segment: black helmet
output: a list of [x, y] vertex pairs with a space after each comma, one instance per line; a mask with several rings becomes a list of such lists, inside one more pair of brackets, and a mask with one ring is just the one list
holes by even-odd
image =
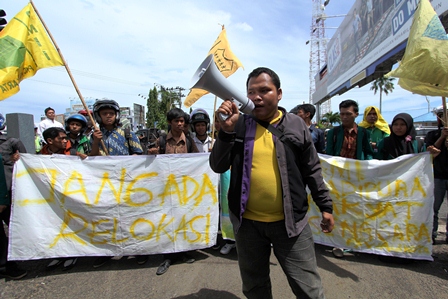
[[207, 126], [207, 131], [209, 131], [210, 121], [210, 119], [208, 113], [203, 109], [199, 108], [192, 111], [192, 113], [190, 115], [190, 121], [193, 132], [195, 132], [195, 130], [194, 125], [199, 122], [205, 122]]
[[6, 124], [6, 120], [4, 116], [0, 113], [0, 130], [3, 130], [5, 128]]
[[103, 100], [98, 100], [94, 103], [93, 107], [93, 111], [94, 117], [97, 123], [101, 125], [102, 123], [101, 118], [99, 114], [99, 111], [106, 108], [112, 109], [116, 111], [116, 125], [118, 125], [120, 120], [120, 109], [118, 104], [115, 100], [101, 99]]
[[69, 116], [65, 122], [65, 129], [68, 133], [70, 131], [69, 124], [73, 121], [77, 121], [81, 123], [82, 125], [81, 133], [82, 132], [84, 132], [86, 130], [87, 126], [87, 120], [83, 115], [79, 114], [75, 114], [70, 116]]

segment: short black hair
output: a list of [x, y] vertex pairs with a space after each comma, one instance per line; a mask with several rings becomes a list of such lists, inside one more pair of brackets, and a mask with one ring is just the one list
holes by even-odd
[[246, 89], [248, 86], [249, 81], [252, 77], [253, 78], [257, 77], [263, 73], [265, 73], [270, 76], [273, 83], [276, 87], [278, 89], [279, 89], [281, 85], [280, 80], [277, 74], [272, 70], [268, 68], [264, 67], [260, 67], [255, 69], [254, 69], [248, 76], [246, 84]]
[[187, 113], [185, 113], [184, 117], [184, 121], [186, 125], [190, 124], [190, 115]]
[[315, 115], [316, 109], [313, 104], [301, 104], [303, 105], [298, 105], [297, 108], [298, 111], [297, 112], [300, 110], [302, 110], [306, 113], [310, 112], [310, 119], [313, 119], [314, 115]]
[[298, 105], [296, 106], [289, 111], [289, 113], [291, 113], [297, 115], [297, 114], [299, 110], [299, 106], [301, 105]]
[[354, 112], [357, 113], [358, 113], [359, 109], [358, 104], [356, 101], [349, 99], [342, 101], [339, 105], [339, 109], [344, 108], [348, 108], [353, 107]]
[[45, 141], [46, 143], [49, 138], [53, 139], [57, 137], [58, 137], [61, 132], [65, 134], [66, 134], [66, 131], [61, 128], [57, 127], [49, 127], [51, 128], [47, 128], [42, 134]]
[[48, 111], [53, 110], [51, 111], [56, 111], [53, 109], [54, 108], [48, 107], [44, 110], [45, 114], [46, 115]]
[[167, 112], [167, 118], [168, 122], [172, 122], [171, 121], [181, 117], [185, 119], [183, 120], [186, 120], [186, 114], [182, 109], [178, 108], [173, 108]]

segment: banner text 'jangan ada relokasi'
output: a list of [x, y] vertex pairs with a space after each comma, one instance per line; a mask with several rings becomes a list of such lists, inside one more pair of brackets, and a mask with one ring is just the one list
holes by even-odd
[[13, 215], [10, 228], [11, 244], [9, 248], [10, 259], [33, 259], [63, 256], [117, 255], [151, 254], [190, 250], [208, 247], [214, 245], [218, 228], [218, 176], [209, 168], [208, 154], [110, 157], [90, 157], [83, 161], [74, 156], [44, 156], [23, 154], [18, 162], [15, 171]]

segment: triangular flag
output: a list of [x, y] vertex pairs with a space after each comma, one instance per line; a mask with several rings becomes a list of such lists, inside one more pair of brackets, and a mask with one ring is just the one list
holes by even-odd
[[[232, 74], [240, 67], [244, 68], [242, 64], [238, 58], [234, 55], [230, 48], [226, 35], [226, 31], [223, 26], [223, 28], [217, 39], [214, 43], [207, 55], [213, 54], [216, 65], [222, 74], [227, 78]], [[200, 98], [209, 92], [201, 89], [194, 88], [190, 90], [190, 91], [183, 104], [186, 108], [190, 107]]]
[[15, 94], [20, 90], [19, 83], [25, 79], [34, 76], [37, 71], [42, 68], [64, 65], [61, 58], [54, 45], [50, 39], [41, 21], [35, 11], [31, 3], [24, 7], [8, 24], [0, 33], [0, 101], [5, 99]]
[[448, 37], [443, 26], [429, 0], [421, 0], [419, 6], [415, 12], [405, 52], [398, 68], [386, 74], [386, 77], [396, 77], [400, 78], [398, 84], [403, 88], [417, 94], [435, 96], [448, 96]]

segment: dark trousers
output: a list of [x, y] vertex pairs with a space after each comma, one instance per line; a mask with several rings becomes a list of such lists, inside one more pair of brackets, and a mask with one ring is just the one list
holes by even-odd
[[[438, 230], [438, 224], [439, 216], [438, 218], [439, 211], [443, 203], [445, 196], [448, 192], [448, 180], [444, 179], [440, 179], [434, 178], [434, 212], [432, 236], [433, 238], [437, 238]], [[446, 229], [448, 229], [448, 221], [447, 219], [446, 225]], [[446, 230], [446, 236], [448, 239], [448, 230]]]
[[186, 252], [174, 252], [176, 253], [171, 253], [163, 254], [163, 259], [166, 260], [168, 259], [171, 260], [172, 263], [176, 263], [183, 262], [184, 259], [186, 258], [187, 254]]
[[283, 270], [287, 277], [289, 285], [297, 298], [324, 298], [323, 289], [320, 276], [317, 271], [317, 265], [314, 248], [314, 243], [312, 233], [308, 223], [299, 236], [289, 238], [287, 234], [284, 221], [279, 221], [270, 223], [254, 221], [243, 218], [241, 226], [238, 232], [235, 236], [238, 256], [238, 260], [243, 286], [243, 292], [246, 297], [250, 299], [272, 299], [272, 293], [270, 275], [270, 268], [271, 244], [275, 254]]
[[0, 213], [0, 267], [4, 267], [5, 266], [7, 262], [8, 246], [8, 239], [5, 232], [3, 225], [3, 222], [7, 224], [9, 227], [10, 213], [10, 206], [7, 206], [7, 207], [4, 211]]

